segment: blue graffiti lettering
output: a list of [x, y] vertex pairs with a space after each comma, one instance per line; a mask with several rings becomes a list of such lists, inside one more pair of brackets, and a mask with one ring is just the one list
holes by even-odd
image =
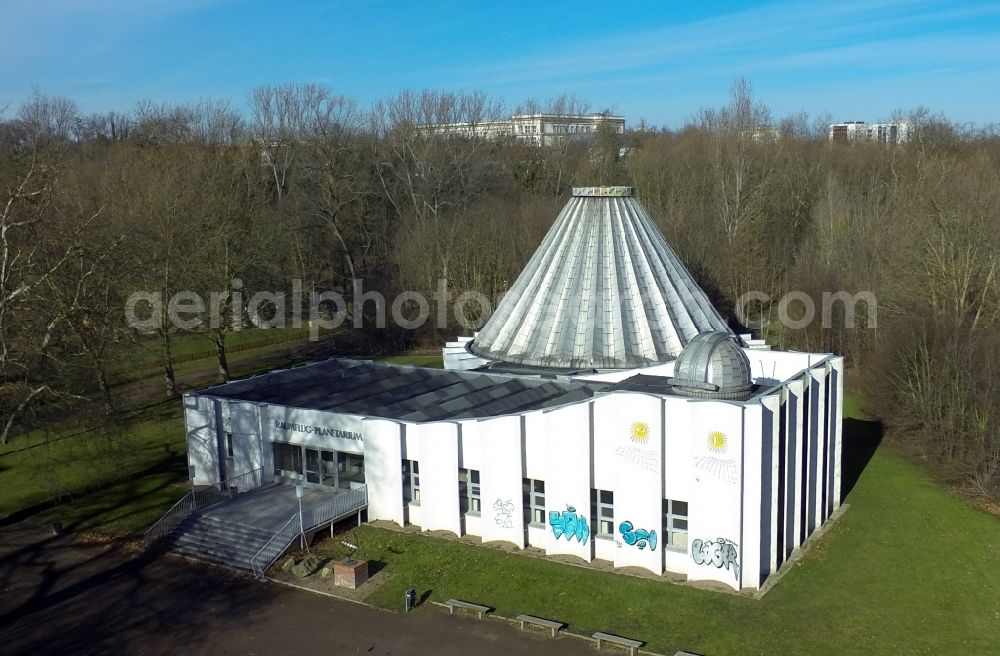
[[634, 529], [633, 524], [629, 521], [624, 521], [619, 526], [619, 530], [625, 543], [632, 546], [636, 546], [641, 550], [648, 546], [651, 551], [655, 550], [657, 545], [657, 538], [655, 530], [651, 531], [644, 529]]
[[586, 518], [582, 515], [577, 515], [576, 510], [574, 506], [567, 505], [565, 512], [549, 511], [549, 521], [553, 534], [555, 538], [565, 537], [568, 541], [574, 538], [579, 542], [585, 542], [589, 539], [590, 530]]

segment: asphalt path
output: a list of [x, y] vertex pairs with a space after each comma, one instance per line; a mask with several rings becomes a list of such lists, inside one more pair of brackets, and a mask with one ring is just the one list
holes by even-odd
[[54, 537], [38, 527], [23, 523], [0, 528], [0, 653], [9, 656], [17, 654], [81, 654], [290, 655], [344, 654], [441, 656], [562, 655], [596, 653], [587, 642], [567, 637], [554, 640], [540, 633], [524, 632], [503, 621], [451, 615], [433, 604], [425, 604], [410, 614], [392, 613], [291, 588], [164, 555], [144, 553], [132, 557], [119, 545], [82, 544], [66, 537]]

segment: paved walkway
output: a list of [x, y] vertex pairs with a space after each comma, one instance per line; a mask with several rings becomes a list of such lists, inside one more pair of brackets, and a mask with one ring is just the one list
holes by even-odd
[[188, 654], [192, 655], [259, 654], [303, 655], [330, 654], [367, 654], [375, 656], [450, 656], [563, 655], [595, 653], [586, 643], [570, 638], [556, 639], [523, 633], [505, 623], [453, 616], [430, 604], [408, 615], [397, 615], [235, 575], [222, 570], [165, 557], [145, 556], [126, 558], [120, 550], [98, 545], [79, 545], [67, 539], [50, 537], [35, 527], [20, 524], [0, 530], [0, 644], [5, 655], [26, 654]]

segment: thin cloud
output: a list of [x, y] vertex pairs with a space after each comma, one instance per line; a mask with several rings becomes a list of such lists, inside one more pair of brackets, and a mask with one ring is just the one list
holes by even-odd
[[[467, 85], [485, 79], [497, 84], [510, 84], [558, 79], [605, 76], [656, 67], [699, 67], [719, 61], [738, 62], [743, 69], [766, 65], [780, 51], [785, 59], [808, 58], [818, 51], [824, 51], [827, 57], [843, 54], [847, 63], [856, 59], [852, 47], [864, 48], [873, 43], [890, 46], [895, 41], [883, 37], [933, 25], [935, 31], [952, 30], [976, 31], [975, 23], [965, 27], [948, 27], [959, 22], [1000, 16], [1000, 5], [994, 3], [958, 8], [939, 8], [928, 3], [899, 1], [877, 3], [848, 2], [832, 4], [780, 4], [746, 10], [690, 23], [640, 32], [624, 32], [597, 39], [565, 44], [554, 50], [534, 52], [494, 64], [468, 66], [460, 70], [458, 84]], [[895, 43], [907, 43], [907, 39], [897, 39]], [[937, 56], [949, 56], [946, 51]]]

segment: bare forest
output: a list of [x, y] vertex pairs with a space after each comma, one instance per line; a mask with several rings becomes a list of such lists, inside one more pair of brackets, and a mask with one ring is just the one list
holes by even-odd
[[[746, 83], [738, 80], [725, 107], [698, 110], [682, 129], [668, 131], [634, 126], [623, 135], [606, 132], [544, 148], [506, 140], [435, 134], [421, 125], [503, 119], [519, 109], [574, 113], [594, 110], [573, 96], [512, 108], [481, 93], [404, 92], [366, 107], [315, 84], [255, 88], [240, 105], [215, 100], [169, 105], [144, 102], [121, 112], [85, 116], [72, 100], [39, 95], [0, 114], [0, 435], [5, 443], [24, 426], [83, 411], [113, 416], [128, 409], [113, 367], [136, 339], [156, 340], [168, 394], [177, 394], [172, 346], [179, 332], [164, 315], [157, 329], [139, 336], [125, 321], [125, 300], [137, 289], [170, 297], [185, 290], [216, 297], [225, 319], [209, 332], [217, 348], [220, 380], [228, 377], [227, 342], [244, 321], [230, 293], [238, 279], [244, 291], [291, 292], [291, 280], [300, 280], [302, 293], [274, 311], [290, 313], [313, 291], [336, 291], [350, 300], [357, 280], [388, 298], [409, 289], [430, 298], [443, 278], [453, 296], [472, 289], [494, 299], [507, 289], [540, 241], [574, 185], [631, 184], [665, 236], [735, 328], [751, 329], [777, 348], [842, 352], [851, 367], [850, 383], [895, 439], [932, 464], [943, 478], [976, 494], [1000, 498], [1000, 170], [1000, 140], [994, 131], [964, 129], [921, 109], [911, 113], [919, 128], [908, 145], [829, 143], [826, 118], [774, 117]], [[416, 346], [435, 347], [464, 330], [456, 325], [408, 330], [360, 318], [367, 352], [401, 352]], [[836, 292], [873, 294], [878, 306], [823, 301]], [[802, 322], [804, 296], [816, 305], [815, 320]], [[756, 300], [738, 317], [739, 300], [750, 292]]]

